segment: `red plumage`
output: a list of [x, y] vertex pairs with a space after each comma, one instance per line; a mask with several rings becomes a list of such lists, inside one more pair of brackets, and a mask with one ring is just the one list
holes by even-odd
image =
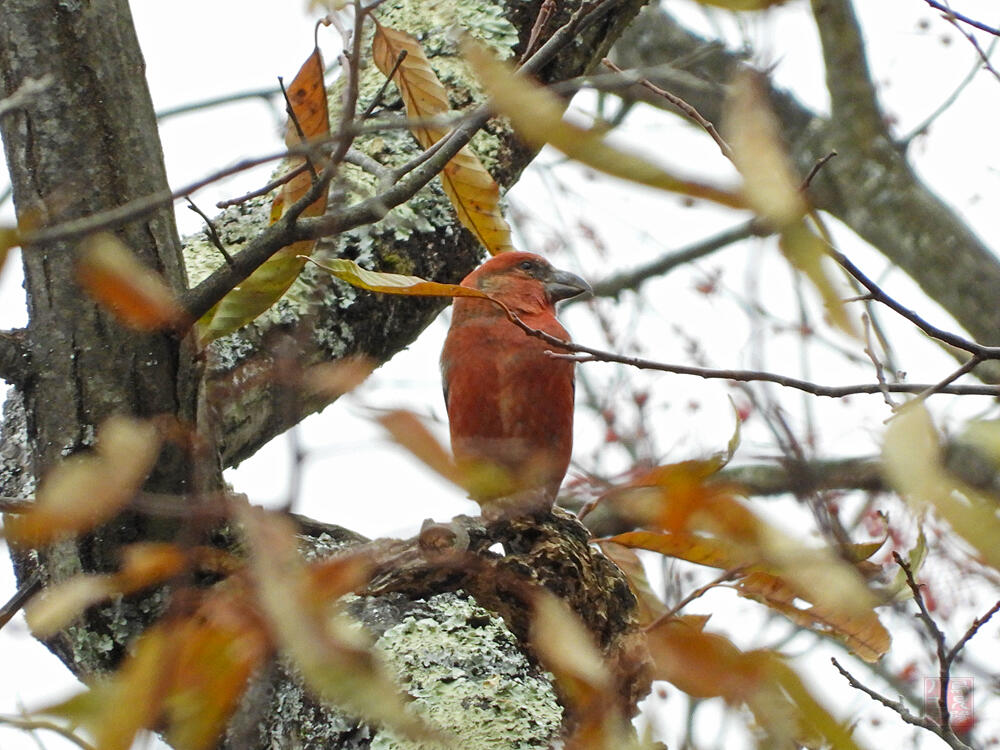
[[[453, 451], [459, 464], [486, 462], [501, 466], [509, 480], [474, 490], [475, 499], [484, 505], [499, 504], [519, 510], [551, 507], [571, 458], [574, 396], [574, 363], [545, 355], [553, 346], [527, 334], [509, 320], [500, 307], [488, 301], [474, 298], [455, 298], [451, 326], [440, 358]], [[507, 252], [491, 258], [461, 281], [463, 286], [477, 288], [502, 302], [527, 325], [568, 341], [568, 334], [555, 316], [555, 303], [591, 290], [584, 280], [570, 273], [556, 270], [540, 256], [522, 252]]]

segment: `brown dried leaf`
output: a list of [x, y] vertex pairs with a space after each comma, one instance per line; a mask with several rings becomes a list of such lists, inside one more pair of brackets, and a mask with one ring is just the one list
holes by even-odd
[[61, 536], [83, 532], [110, 518], [133, 498], [152, 468], [159, 454], [161, 439], [155, 427], [149, 423], [122, 416], [113, 416], [98, 429], [94, 452], [73, 455], [51, 470], [43, 479], [32, 507], [27, 513], [10, 518], [6, 523], [6, 534], [9, 539], [31, 546], [46, 544]]
[[[442, 185], [462, 224], [473, 233], [492, 255], [513, 249], [510, 229], [500, 210], [498, 186], [469, 146], [465, 146], [448, 162], [441, 173]], [[447, 114], [450, 110], [447, 92], [432, 68], [418, 41], [411, 35], [377, 23], [373, 41], [373, 58], [380, 71], [388, 77], [403, 51], [407, 54], [391, 77], [401, 93], [409, 118], [422, 119]], [[411, 129], [421, 146], [426, 149], [446, 135], [447, 129], [424, 124], [415, 124]]]
[[99, 233], [89, 237], [81, 243], [77, 266], [77, 278], [85, 290], [102, 305], [106, 307], [126, 325], [139, 330], [153, 330], [182, 327], [187, 319], [186, 313], [162, 277], [139, 261], [128, 247], [112, 233]]
[[807, 606], [796, 606], [796, 599], [806, 603], [806, 599], [794, 590], [780, 577], [757, 571], [749, 574], [736, 585], [742, 595], [763, 603], [782, 614], [798, 625], [819, 632], [826, 633], [842, 641], [856, 656], [870, 663], [875, 662], [887, 652], [891, 644], [891, 637], [873, 610], [848, 611], [821, 601]]
[[[213, 340], [230, 333], [253, 321], [281, 298], [299, 275], [305, 263], [304, 258], [311, 254], [315, 245], [315, 240], [305, 240], [286, 246], [278, 251], [202, 317], [197, 324], [199, 344], [203, 347]], [[288, 98], [302, 131], [301, 137], [290, 117], [286, 130], [285, 143], [290, 146], [329, 135], [330, 131], [322, 55], [317, 47], [305, 62], [287, 89]], [[312, 173], [308, 170], [297, 175], [282, 186], [272, 205], [271, 223], [281, 218], [285, 209], [304, 196], [312, 185]], [[329, 191], [325, 192], [302, 212], [303, 217], [322, 216], [326, 209]], [[305, 157], [297, 156], [286, 160], [287, 171], [291, 171], [306, 163]]]

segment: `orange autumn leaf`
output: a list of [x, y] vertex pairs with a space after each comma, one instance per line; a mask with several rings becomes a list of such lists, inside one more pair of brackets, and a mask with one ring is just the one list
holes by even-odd
[[[499, 187], [469, 146], [465, 146], [447, 163], [441, 173], [442, 185], [461, 222], [492, 255], [513, 249], [510, 229], [499, 208]], [[402, 96], [408, 117], [421, 120], [448, 114], [450, 109], [447, 93], [431, 66], [418, 41], [411, 35], [377, 23], [373, 41], [373, 57], [376, 65], [385, 76], [391, 75]], [[422, 123], [412, 125], [411, 130], [423, 148], [428, 148], [445, 136], [449, 130], [442, 127]], [[400, 56], [405, 51], [405, 55], [397, 66]]]
[[[280, 249], [201, 318], [197, 323], [199, 343], [204, 346], [215, 339], [228, 334], [251, 322], [277, 302], [294, 282], [315, 246], [315, 240], [303, 240]], [[284, 142], [290, 147], [328, 136], [330, 129], [322, 54], [317, 47], [305, 62], [287, 89], [288, 100], [295, 116], [288, 120]], [[292, 178], [281, 187], [272, 205], [271, 223], [278, 221], [286, 209], [304, 196], [312, 185], [314, 171], [306, 169]], [[300, 214], [305, 217], [322, 216], [326, 209], [328, 190]], [[295, 156], [286, 160], [286, 169], [290, 172], [306, 164], [306, 156]]]

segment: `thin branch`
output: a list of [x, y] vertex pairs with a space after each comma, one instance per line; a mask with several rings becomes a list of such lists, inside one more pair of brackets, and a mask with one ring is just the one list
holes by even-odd
[[1000, 73], [993, 66], [990, 60], [989, 54], [983, 50], [975, 36], [960, 25], [954, 14], [950, 13], [945, 15], [945, 19], [955, 27], [957, 31], [965, 37], [973, 47], [978, 55], [984, 68], [1000, 81]]
[[1000, 609], [1000, 601], [998, 601], [981, 617], [975, 620], [962, 637], [948, 653], [947, 656], [949, 663], [952, 663], [970, 639], [976, 635], [980, 628], [988, 622]]
[[527, 59], [534, 52], [552, 17], [557, 9], [556, 0], [543, 0], [536, 17], [530, 32], [528, 41], [523, 55], [523, 59]]
[[648, 633], [667, 620], [673, 617], [688, 604], [719, 585], [734, 578], [742, 570], [742, 566], [725, 571], [720, 575], [708, 583], [694, 590], [684, 597], [675, 605], [670, 609], [658, 617], [652, 622], [643, 628], [643, 631]]
[[191, 199], [189, 196], [185, 196], [188, 203], [188, 208], [200, 216], [206, 222], [207, 232], [212, 242], [222, 255], [226, 263], [231, 266], [233, 263], [233, 259], [226, 249], [211, 220]]
[[[906, 135], [900, 139], [901, 146], [905, 149], [919, 135], [924, 134], [938, 118], [951, 107], [961, 94], [977, 76], [981, 69], [981, 56], [977, 54], [977, 60], [963, 79], [943, 102], [937, 107], [919, 124]], [[1000, 39], [993, 39], [986, 54], [991, 55]]]
[[[548, 337], [540, 336], [552, 345], [576, 353], [572, 354], [549, 353], [551, 357], [566, 359], [580, 363], [591, 362], [607, 362], [623, 364], [638, 368], [699, 377], [706, 379], [720, 379], [741, 382], [769, 382], [803, 391], [817, 396], [839, 398], [850, 395], [871, 394], [883, 394], [883, 386], [879, 383], [838, 386], [826, 386], [795, 378], [763, 371], [718, 369], [663, 363], [636, 357], [623, 356]], [[1000, 397], [1000, 386], [984, 385], [948, 385], [933, 392], [956, 395], [979, 395]], [[933, 384], [894, 383], [884, 387], [888, 392], [905, 393], [919, 393], [936, 388]]]
[[40, 573], [36, 571], [31, 574], [19, 588], [11, 599], [6, 602], [0, 609], [0, 628], [4, 627], [24, 606], [31, 598], [41, 590], [42, 586], [42, 581]]
[[968, 746], [955, 736], [950, 730], [946, 733], [934, 722], [928, 718], [918, 716], [910, 712], [901, 701], [893, 701], [883, 696], [879, 693], [864, 685], [843, 668], [835, 658], [831, 658], [831, 662], [852, 687], [864, 693], [895, 713], [904, 721], [910, 724], [927, 730], [938, 736], [955, 750], [971, 750]]
[[83, 750], [96, 750], [96, 748], [69, 729], [51, 721], [0, 715], [0, 724], [28, 731], [45, 730], [53, 732], [76, 745]]
[[969, 372], [984, 361], [982, 357], [973, 356], [962, 365], [936, 384], [917, 394], [917, 396], [905, 405], [910, 406], [914, 403], [918, 403], [924, 400], [930, 396], [940, 392], [961, 376]]
[[244, 203], [252, 199], [269, 193], [276, 188], [285, 184], [304, 172], [309, 168], [307, 163], [303, 163], [287, 172], [260, 188], [256, 189], [236, 198], [220, 201], [216, 203], [216, 208], [223, 209], [235, 205]]
[[[731, 148], [718, 131], [712, 122], [703, 117], [697, 109], [681, 98], [657, 86], [645, 78], [641, 78], [638, 83], [682, 111], [685, 115], [704, 129], [716, 143], [725, 157], [734, 162], [734, 155]], [[603, 58], [602, 64], [617, 73], [622, 74], [626, 72], [608, 58]]]
[[393, 77], [402, 63], [406, 58], [409, 52], [404, 49], [399, 52], [395, 61], [387, 76], [369, 104], [362, 113], [359, 119], [366, 120], [371, 116], [375, 109], [381, 101], [387, 88]]
[[924, 0], [928, 5], [944, 13], [946, 17], [950, 17], [995, 36], [1000, 36], [1000, 29], [994, 28], [976, 20], [957, 12], [936, 0]]
[[812, 181], [821, 169], [832, 159], [838, 155], [837, 150], [833, 150], [816, 161], [803, 181], [799, 189], [804, 192], [807, 191]]
[[939, 328], [926, 321], [914, 311], [904, 306], [891, 297], [869, 278], [844, 254], [829, 245], [827, 249], [833, 259], [854, 277], [870, 294], [872, 300], [882, 303], [912, 323], [927, 335], [944, 343], [967, 352], [984, 360], [1000, 358], [1000, 347], [985, 346]]
[[[939, 664], [939, 679], [940, 683], [937, 703], [939, 716], [939, 729], [936, 733], [950, 745], [950, 737], [960, 743], [951, 727], [948, 699], [952, 658], [946, 644], [945, 635], [937, 625], [926, 606], [920, 585], [916, 581], [911, 567], [898, 552], [893, 551], [893, 558], [904, 573], [907, 582], [919, 611], [918, 616], [934, 643]], [[958, 747], [966, 747], [963, 742]]]

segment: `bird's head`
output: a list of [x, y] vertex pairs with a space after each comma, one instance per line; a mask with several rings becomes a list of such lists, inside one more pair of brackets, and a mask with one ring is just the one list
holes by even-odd
[[572, 273], [554, 268], [547, 260], [535, 254], [517, 251], [502, 253], [491, 258], [468, 275], [462, 282], [463, 286], [479, 289], [500, 301], [516, 312], [535, 312], [552, 308], [557, 302], [591, 292], [589, 284], [580, 277]]

